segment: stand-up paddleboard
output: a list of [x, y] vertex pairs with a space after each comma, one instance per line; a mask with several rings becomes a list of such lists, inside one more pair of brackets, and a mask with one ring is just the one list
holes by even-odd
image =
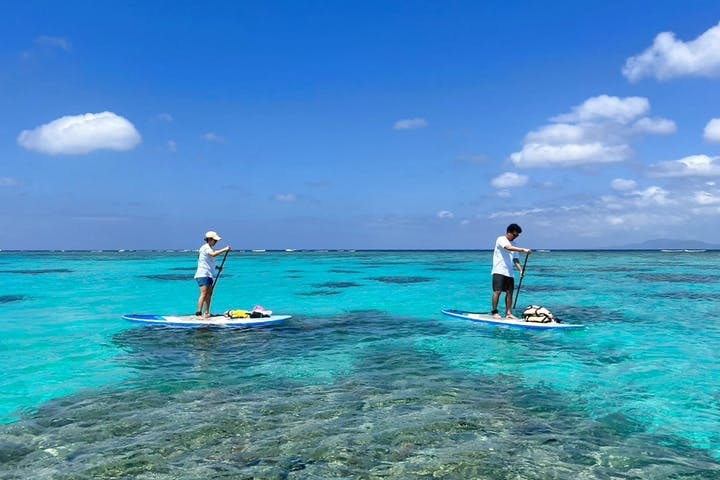
[[291, 318], [291, 315], [273, 315], [265, 317], [249, 318], [233, 318], [223, 315], [217, 315], [206, 318], [201, 318], [194, 315], [163, 315], [141, 314], [122, 315], [123, 319], [133, 322], [148, 325], [160, 325], [178, 327], [253, 327], [273, 324], [282, 322]]
[[491, 314], [470, 312], [453, 309], [446, 309], [441, 312], [449, 316], [473, 321], [501, 326], [529, 329], [538, 329], [542, 330], [549, 329], [579, 329], [584, 328], [584, 325], [559, 323], [555, 322], [549, 323], [542, 323], [530, 322], [520, 319], [494, 318]]

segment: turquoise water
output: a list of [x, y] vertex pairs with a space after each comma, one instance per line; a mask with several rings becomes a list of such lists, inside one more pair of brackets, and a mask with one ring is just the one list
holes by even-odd
[[531, 255], [517, 306], [542, 303], [566, 322], [587, 324], [582, 331], [529, 331], [494, 327], [441, 316], [441, 307], [488, 311], [490, 252], [232, 252], [213, 301], [215, 311], [259, 305], [294, 317], [283, 325], [257, 329], [172, 329], [136, 326], [119, 318], [124, 313], [193, 313], [198, 293], [193, 277], [195, 252], [0, 252], [0, 365], [0, 478], [153, 478], [486, 478], [490, 479], [601, 478], [720, 478], [720, 293], [719, 252], [689, 253], [552, 251]]

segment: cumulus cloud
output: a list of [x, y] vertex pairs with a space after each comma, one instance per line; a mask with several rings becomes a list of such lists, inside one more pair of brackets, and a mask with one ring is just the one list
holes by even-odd
[[586, 100], [583, 104], [573, 107], [571, 112], [559, 115], [550, 120], [557, 122], [587, 122], [607, 120], [623, 124], [635, 119], [645, 114], [649, 111], [650, 107], [649, 101], [643, 97], [629, 97], [621, 98], [613, 96], [601, 95], [596, 97], [592, 97]]
[[675, 133], [677, 130], [676, 124], [671, 120], [660, 118], [650, 118], [646, 117], [634, 122], [633, 129], [638, 133], [661, 135], [667, 135]]
[[677, 160], [660, 162], [650, 166], [650, 172], [651, 176], [660, 177], [697, 177], [720, 176], [720, 157], [710, 157], [706, 155], [693, 155]]
[[520, 168], [539, 167], [569, 167], [592, 163], [605, 163], [620, 162], [630, 157], [631, 149], [626, 145], [619, 145], [613, 146], [605, 145], [597, 143], [581, 144], [551, 145], [534, 143], [526, 144], [521, 152], [511, 154], [511, 161]]
[[507, 172], [498, 176], [491, 180], [491, 184], [494, 188], [503, 189], [509, 188], [520, 187], [524, 186], [528, 183], [529, 177], [525, 175], [521, 175], [513, 172]]
[[396, 130], [409, 130], [421, 128], [426, 127], [429, 123], [423, 118], [413, 118], [411, 119], [406, 119], [400, 120], [395, 123], [393, 127]]
[[635, 82], [645, 77], [653, 77], [660, 81], [678, 77], [689, 76], [720, 77], [720, 22], [695, 39], [688, 42], [677, 40], [673, 32], [662, 32], [656, 36], [652, 45], [642, 53], [627, 59], [622, 71], [623, 75], [631, 81]]
[[525, 137], [523, 150], [511, 154], [510, 159], [518, 168], [541, 167], [569, 167], [591, 164], [621, 162], [629, 158], [633, 153], [630, 143], [638, 136], [651, 134], [664, 135], [674, 133], [676, 129], [674, 122], [661, 118], [650, 118], [646, 116], [650, 109], [649, 101], [642, 97], [627, 97], [623, 98], [603, 95], [588, 99], [568, 112], [551, 118], [551, 123], [528, 133]]
[[617, 178], [611, 181], [611, 186], [614, 190], [623, 191], [628, 191], [633, 190], [637, 188], [637, 182], [633, 180]]
[[712, 143], [720, 143], [720, 119], [713, 119], [709, 121], [704, 130], [704, 137], [705, 141]]
[[17, 139], [19, 145], [26, 149], [52, 155], [67, 154], [86, 154], [96, 150], [104, 149], [120, 151], [132, 150], [142, 141], [140, 135], [131, 122], [111, 112], [89, 113], [81, 115], [65, 116], [31, 130], [25, 130], [20, 133]]
[[451, 212], [446, 210], [442, 210], [437, 213], [437, 217], [441, 219], [450, 219], [454, 218], [454, 214]]

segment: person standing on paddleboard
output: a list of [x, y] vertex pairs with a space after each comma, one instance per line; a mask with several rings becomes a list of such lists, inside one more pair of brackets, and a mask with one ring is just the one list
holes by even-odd
[[202, 317], [204, 308], [206, 318], [211, 316], [210, 308], [216, 275], [220, 268], [216, 266], [216, 257], [231, 250], [230, 246], [217, 250], [213, 250], [213, 248], [221, 238], [215, 231], [208, 231], [205, 235], [205, 243], [200, 247], [199, 251], [197, 271], [194, 276], [200, 289], [200, 294], [197, 306], [196, 316]]
[[506, 309], [506, 318], [516, 319], [512, 312], [512, 300], [514, 288], [514, 277], [513, 272], [515, 266], [522, 276], [524, 272], [522, 267], [515, 252], [531, 253], [530, 249], [515, 246], [510, 242], [515, 241], [522, 231], [520, 226], [514, 223], [508, 226], [506, 230], [506, 234], [498, 237], [495, 245], [493, 257], [492, 280], [493, 293], [492, 296], [492, 316], [495, 318], [501, 318], [497, 308], [501, 293], [505, 291]]

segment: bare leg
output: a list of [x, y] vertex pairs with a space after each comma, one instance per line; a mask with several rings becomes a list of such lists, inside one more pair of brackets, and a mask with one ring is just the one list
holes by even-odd
[[197, 307], [196, 312], [200, 312], [197, 314], [201, 316], [203, 307], [206, 303], [206, 299], [208, 294], [208, 287], [206, 286], [201, 286], [200, 289], [200, 293]]
[[[501, 292], [499, 291], [494, 291], [492, 297], [492, 308], [493, 312], [496, 312]], [[497, 313], [493, 313], [493, 317], [496, 318], [500, 318], [500, 315]]]
[[506, 318], [513, 319], [518, 318], [514, 316], [512, 311], [513, 291], [508, 291], [507, 290], [505, 299], [506, 301]]
[[207, 293], [205, 299], [205, 303], [206, 307], [205, 316], [206, 318], [211, 316], [211, 312], [210, 307], [214, 288], [213, 286], [209, 286], [208, 288], [207, 286]]

